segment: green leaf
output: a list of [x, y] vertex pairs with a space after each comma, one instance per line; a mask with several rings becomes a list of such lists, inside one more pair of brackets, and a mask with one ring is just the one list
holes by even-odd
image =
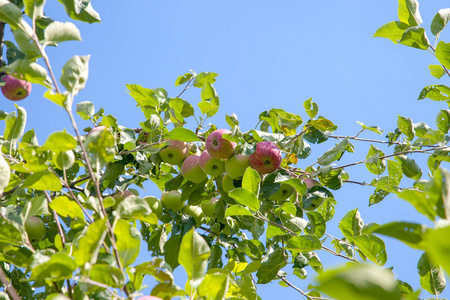
[[425, 30], [424, 28], [418, 26], [414, 26], [407, 29], [403, 34], [399, 42], [401, 44], [415, 48], [423, 50], [427, 50], [430, 45], [429, 41], [426, 35]]
[[373, 36], [374, 37], [381, 37], [390, 39], [393, 43], [397, 44], [400, 39], [402, 38], [403, 34], [410, 26], [411, 25], [398, 21], [394, 21], [386, 24], [381, 27], [377, 30]]
[[49, 136], [44, 144], [40, 149], [43, 150], [50, 150], [57, 153], [75, 149], [77, 145], [77, 142], [75, 138], [71, 135], [65, 132], [54, 132]]
[[185, 74], [178, 77], [175, 82], [175, 86], [178, 86], [187, 82], [191, 79], [194, 75], [190, 73], [185, 73]]
[[85, 101], [77, 104], [76, 105], [76, 113], [84, 120], [89, 120], [95, 113], [95, 108], [93, 103], [89, 101]]
[[147, 201], [136, 196], [128, 196], [123, 200], [119, 203], [116, 209], [116, 212], [119, 217], [126, 218], [133, 218], [145, 221], [148, 223], [153, 223], [158, 220], [152, 220], [151, 216], [149, 219], [149, 214], [152, 212]]
[[236, 200], [238, 203], [248, 207], [253, 211], [258, 211], [260, 207], [260, 204], [258, 199], [257, 196], [250, 191], [244, 188], [237, 188], [231, 191], [230, 191], [228, 195], [232, 198]]
[[205, 82], [205, 83], [201, 91], [201, 100], [202, 100], [198, 105], [202, 114], [206, 114], [209, 118], [210, 117], [214, 116], [217, 112], [219, 108], [219, 98], [215, 89], [210, 82]]
[[45, 191], [43, 190], [55, 191], [59, 191], [63, 188], [62, 187], [60, 180], [54, 173], [47, 171], [41, 171], [43, 172], [38, 172], [33, 174], [28, 177], [27, 178], [23, 184], [22, 187], [26, 187], [38, 190]]
[[318, 163], [323, 166], [329, 165], [330, 164], [335, 161], [340, 159], [344, 152], [349, 142], [348, 141], [348, 137], [347, 137], [343, 140], [333, 148], [329, 150], [326, 151], [322, 156], [318, 158]]
[[14, 113], [8, 114], [8, 115], [5, 120], [6, 124], [4, 131], [4, 138], [9, 141], [13, 143], [15, 143], [20, 140], [24, 132], [25, 127], [27, 118], [27, 113], [25, 109], [16, 105], [15, 104], [17, 111], [18, 115], [16, 118]]
[[361, 235], [361, 232], [364, 225], [364, 222], [360, 215], [358, 209], [354, 209], [356, 210], [349, 211], [341, 220], [339, 224], [339, 227], [342, 232], [347, 239], [350, 243], [353, 239], [353, 237]]
[[67, 41], [82, 41], [81, 37], [80, 32], [76, 25], [70, 22], [66, 22], [64, 23], [55, 21], [48, 25], [45, 31], [45, 42], [48, 44], [56, 44]]
[[135, 99], [139, 106], [144, 107], [149, 107], [155, 109], [153, 108], [159, 107], [159, 102], [155, 91], [151, 89], [145, 88], [139, 85], [135, 84], [125, 84], [128, 89], [128, 93]]
[[267, 239], [270, 239], [274, 237], [275, 236], [282, 236], [286, 235], [286, 231], [278, 227], [270, 225], [269, 224], [266, 231], [266, 235]]
[[30, 280], [33, 281], [40, 280], [38, 281], [48, 280], [55, 281], [72, 278], [72, 273], [78, 268], [73, 258], [71, 258], [68, 254], [60, 252], [62, 253], [57, 253], [51, 256], [50, 260], [34, 267], [31, 274]]
[[448, 238], [450, 235], [450, 225], [445, 227], [439, 228], [433, 230], [429, 230], [424, 237], [424, 245], [426, 245], [426, 249], [425, 249], [433, 261], [437, 264], [441, 265], [445, 269], [447, 273], [450, 273], [450, 258], [448, 254], [450, 251], [450, 239]]
[[367, 126], [363, 123], [359, 121], [356, 121], [356, 123], [360, 125], [364, 130], [368, 130], [376, 133], [381, 134], [383, 133], [383, 131], [380, 127], [376, 126]]
[[94, 9], [89, 0], [86, 5], [86, 1], [70, 0], [57, 0], [64, 5], [67, 15], [71, 17], [72, 19], [90, 23], [100, 22], [101, 20], [99, 15]]
[[427, 98], [437, 101], [445, 101], [450, 100], [450, 88], [444, 85], [431, 85], [422, 89], [419, 96], [418, 100], [421, 100]]
[[88, 135], [85, 141], [85, 146], [93, 156], [94, 159], [98, 160], [101, 164], [105, 164], [109, 162], [114, 159], [115, 149], [115, 140], [110, 130], [106, 130], [98, 131], [92, 133]]
[[249, 216], [253, 216], [253, 213], [244, 207], [240, 205], [232, 205], [228, 207], [225, 213], [225, 217], [234, 216], [245, 215]]
[[180, 98], [173, 98], [175, 99], [170, 99], [169, 104], [170, 108], [174, 109], [174, 110], [184, 118], [187, 118], [194, 115], [194, 109], [192, 105], [187, 101]]
[[403, 155], [399, 156], [396, 156], [395, 159], [401, 163], [402, 170], [404, 175], [409, 178], [416, 180], [420, 179], [422, 175], [422, 171], [418, 164], [414, 161], [416, 160], [410, 158]]
[[19, 7], [18, 8], [15, 4], [11, 3], [7, 0], [0, 0], [0, 21], [7, 23], [11, 26], [12, 29], [17, 29], [22, 20], [22, 13]]
[[44, 95], [44, 97], [48, 99], [54, 103], [64, 108], [66, 108], [66, 103], [68, 96], [69, 93], [67, 91], [63, 92], [63, 94], [54, 93], [52, 90], [47, 90]]
[[94, 264], [89, 272], [89, 276], [91, 280], [105, 284], [107, 286], [115, 288], [122, 288], [125, 284], [126, 280], [124, 274], [119, 268], [113, 267], [107, 264]]
[[218, 300], [225, 299], [227, 292], [230, 279], [228, 275], [220, 272], [214, 273], [208, 273], [203, 280], [200, 285], [198, 289], [198, 296], [202, 297], [203, 296], [205, 300]]
[[4, 160], [3, 154], [0, 154], [0, 194], [2, 194], [5, 189], [8, 185], [10, 180], [10, 174], [11, 174], [9, 165], [5, 159]]
[[196, 232], [194, 227], [183, 236], [182, 241], [180, 246], [180, 250], [178, 258], [179, 263], [183, 266], [187, 273], [191, 288], [196, 289], [200, 284], [204, 276], [206, 270], [209, 254], [210, 256], [210, 249], [206, 241]]
[[306, 112], [311, 119], [315, 117], [317, 115], [318, 111], [318, 107], [317, 103], [313, 102], [312, 103], [312, 98], [308, 99], [309, 100], [304, 101], [303, 106]]
[[10, 64], [2, 69], [7, 73], [13, 75], [20, 74], [20, 79], [25, 80], [32, 83], [41, 84], [49, 88], [53, 87], [52, 86], [52, 82], [50, 78], [47, 74], [46, 69], [38, 64], [30, 60], [24, 59], [17, 59], [11, 64]]
[[442, 110], [440, 110], [440, 111], [437, 115], [435, 121], [437, 126], [439, 130], [445, 134], [449, 132], [450, 126], [450, 110], [446, 109]]
[[263, 284], [270, 283], [277, 275], [279, 270], [286, 266], [285, 258], [282, 249], [277, 249], [269, 255], [268, 260], [263, 262], [256, 275], [258, 279], [257, 282], [259, 284]]
[[[58, 196], [49, 204], [50, 208], [54, 210], [59, 215], [63, 217], [71, 217], [69, 218], [79, 221], [74, 224], [72, 221], [70, 226], [74, 229], [78, 228], [84, 225], [84, 215], [82, 210], [78, 204], [74, 201], [70, 200], [67, 196]], [[75, 226], [76, 223], [79, 226]]]
[[292, 251], [301, 252], [308, 252], [316, 250], [320, 250], [322, 247], [322, 245], [318, 237], [314, 235], [298, 235], [300, 236], [295, 236], [291, 238], [287, 241], [286, 245], [284, 248]]
[[178, 128], [175, 128], [170, 132], [169, 137], [172, 140], [177, 140], [185, 142], [189, 142], [200, 141], [200, 138], [192, 131], [186, 128], [180, 127], [176, 127]]
[[415, 207], [418, 212], [428, 217], [429, 219], [434, 221], [436, 216], [436, 212], [434, 208], [433, 207], [433, 203], [430, 202], [427, 196], [427, 194], [421, 191], [415, 190], [404, 190], [398, 194], [398, 197], [407, 201]]
[[2, 243], [6, 243], [14, 245], [20, 245], [22, 244], [22, 240], [20, 231], [13, 225], [9, 223], [6, 219], [2, 218], [0, 218], [0, 242]]
[[136, 259], [139, 253], [140, 248], [141, 236], [139, 230], [131, 226], [132, 225], [123, 219], [119, 219], [116, 224], [114, 228], [114, 233], [116, 237], [116, 243], [117, 249], [123, 265], [123, 267], [127, 267], [133, 263]]
[[214, 78], [219, 75], [218, 74], [211, 72], [202, 72], [197, 75], [196, 75], [194, 80], [193, 83], [194, 86], [199, 88], [204, 86], [205, 83], [209, 83], [211, 84], [215, 83], [216, 79]]
[[41, 56], [39, 49], [31, 38], [28, 32], [26, 32], [19, 28], [13, 31], [14, 35], [14, 38], [17, 43], [19, 47], [21, 52], [26, 54], [27, 58], [31, 60], [38, 58]]
[[444, 76], [446, 72], [444, 68], [440, 65], [429, 65], [429, 69], [432, 76], [438, 79], [439, 79], [443, 76]]
[[97, 261], [97, 257], [101, 246], [107, 232], [106, 223], [106, 218], [103, 219], [99, 219], [89, 225], [88, 229], [86, 234], [79, 239], [75, 249], [74, 248], [73, 256], [78, 266], [82, 266], [89, 261], [92, 265]]
[[75, 95], [85, 87], [88, 76], [89, 70], [89, 63], [90, 55], [84, 56], [80, 56], [76, 55], [69, 59], [67, 63], [64, 65], [60, 79], [61, 82], [67, 90], [71, 93]]
[[403, 242], [409, 246], [416, 249], [421, 249], [423, 244], [422, 243], [424, 236], [428, 229], [425, 225], [416, 223], [402, 222], [392, 222], [380, 226], [375, 229], [374, 232], [395, 238]]
[[259, 196], [259, 190], [260, 186], [261, 178], [258, 172], [249, 166], [245, 171], [243, 177], [242, 183], [242, 187], [248, 190], [254, 194]]
[[450, 43], [446, 43], [442, 41], [440, 41], [436, 47], [435, 52], [436, 57], [442, 65], [448, 69], [450, 66]]
[[326, 222], [323, 216], [318, 212], [314, 211], [309, 211], [311, 212], [307, 212], [307, 214], [309, 221], [308, 226], [306, 229], [308, 233], [313, 234], [319, 238], [320, 238], [325, 234], [326, 230]]
[[387, 255], [384, 241], [380, 238], [372, 234], [368, 234], [366, 235], [362, 235], [353, 237], [352, 240], [353, 242], [364, 255], [370, 260], [382, 266], [386, 263], [387, 259]]
[[442, 31], [450, 20], [450, 8], [445, 8], [447, 9], [440, 9], [436, 15], [434, 17], [431, 24], [431, 31], [436, 38], [438, 38]]
[[391, 271], [374, 265], [360, 264], [349, 264], [345, 266], [335, 269], [330, 269], [318, 275], [317, 279], [319, 283], [317, 289], [326, 293], [331, 297], [340, 300], [358, 299], [361, 300], [377, 300], [381, 299], [388, 300], [401, 300], [401, 293], [397, 284]]
[[25, 8], [25, 12], [31, 19], [42, 18], [44, 17], [44, 7], [46, 0], [25, 0], [23, 1]]
[[291, 178], [289, 179], [281, 182], [291, 185], [296, 191], [299, 195], [303, 195], [306, 193], [307, 187], [306, 183], [304, 183], [304, 181], [298, 178]]
[[400, 131], [410, 140], [412, 140], [414, 137], [415, 133], [413, 123], [411, 119], [406, 117], [398, 116], [397, 125]]
[[398, 15], [401, 22], [409, 24], [411, 26], [416, 26], [422, 24], [423, 22], [420, 15], [419, 10], [419, 4], [417, 0], [399, 0], [398, 3]]
[[366, 159], [365, 165], [366, 167], [371, 173], [376, 175], [380, 175], [385, 171], [386, 167], [386, 160], [384, 159], [379, 159], [385, 155], [381, 150], [376, 147], [372, 145], [371, 145], [367, 154]]
[[446, 284], [445, 276], [443, 268], [435, 264], [430, 261], [427, 254], [423, 253], [418, 262], [417, 267], [420, 278], [421, 287], [430, 293], [434, 295], [440, 295], [445, 288]]

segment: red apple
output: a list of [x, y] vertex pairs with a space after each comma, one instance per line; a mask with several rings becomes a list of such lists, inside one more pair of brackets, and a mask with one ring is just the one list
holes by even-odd
[[202, 170], [207, 174], [215, 177], [219, 176], [225, 172], [225, 164], [222, 160], [215, 158], [212, 157], [207, 150], [204, 150], [200, 156], [199, 160], [199, 164]]
[[195, 183], [199, 183], [203, 181], [207, 178], [207, 174], [204, 172], [200, 166], [199, 161], [200, 157], [195, 155], [190, 155], [185, 159], [181, 168], [181, 173], [184, 178]]
[[170, 191], [167, 191], [162, 194], [161, 199], [162, 204], [166, 209], [170, 209], [175, 212], [179, 212], [184, 206], [184, 203], [182, 199], [181, 194], [178, 190], [174, 190]]
[[225, 168], [227, 175], [233, 179], [242, 179], [243, 176], [245, 172], [246, 168], [250, 166], [249, 156], [246, 155], [236, 154], [228, 158], [225, 162]]
[[235, 149], [237, 144], [223, 138], [222, 135], [227, 134], [231, 134], [231, 131], [224, 129], [218, 129], [213, 132], [207, 137], [206, 144], [206, 149], [212, 157], [220, 159], [226, 159], [233, 155]]
[[41, 241], [45, 236], [46, 232], [46, 228], [44, 223], [40, 218], [35, 216], [31, 216], [26, 220], [25, 225], [25, 229], [27, 233], [29, 239], [31, 243], [35, 243]]
[[1, 91], [6, 98], [12, 101], [17, 101], [22, 100], [29, 96], [31, 92], [32, 88], [32, 84], [24, 80], [21, 80], [11, 75], [5, 75], [2, 79], [5, 83], [5, 85], [1, 87]]
[[307, 189], [309, 189], [315, 186], [317, 186], [321, 184], [316, 180], [308, 178], [304, 178], [303, 180], [306, 184], [307, 185]]
[[169, 164], [172, 165], [177, 165], [183, 162], [183, 160], [187, 158], [189, 154], [189, 145], [188, 143], [177, 140], [171, 140], [169, 145], [164, 148], [160, 150], [159, 155], [164, 162]]
[[281, 152], [278, 146], [271, 142], [267, 141], [264, 141], [257, 144], [255, 152], [249, 156], [250, 164], [253, 168], [261, 174], [267, 174], [276, 170], [280, 166], [282, 158], [281, 156]]

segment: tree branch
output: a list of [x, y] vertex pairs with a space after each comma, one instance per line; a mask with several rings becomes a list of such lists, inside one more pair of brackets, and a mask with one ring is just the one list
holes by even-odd
[[0, 266], [0, 280], [3, 284], [7, 293], [11, 296], [13, 300], [21, 300], [21, 299], [11, 282], [9, 280], [2, 268]]

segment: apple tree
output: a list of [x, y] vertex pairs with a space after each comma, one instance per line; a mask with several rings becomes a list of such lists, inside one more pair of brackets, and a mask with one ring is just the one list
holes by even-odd
[[[0, 59], [3, 96], [12, 101], [26, 100], [33, 83], [47, 87], [44, 96], [67, 113], [73, 128], [69, 131], [58, 128], [40, 145], [33, 129], [25, 132], [27, 111], [16, 104], [16, 111], [0, 113], [4, 128], [0, 141], [0, 278], [3, 285], [2, 299], [132, 299], [142, 296], [145, 278], [154, 278], [151, 294], [140, 299], [259, 299], [257, 285], [278, 282], [281, 288], [295, 289], [304, 299], [418, 299], [421, 293], [439, 297], [446, 285], [445, 276], [450, 271], [450, 172], [441, 166], [450, 160], [449, 136], [450, 110], [443, 108], [437, 112], [435, 124], [415, 123], [411, 118], [399, 116], [396, 128], [379, 140], [363, 138], [365, 132], [383, 133], [379, 127], [362, 125], [358, 135], [334, 136], [337, 125], [319, 113], [318, 104], [309, 99], [303, 102], [303, 110], [290, 112], [276, 108], [261, 112], [255, 129], [241, 128], [237, 115], [224, 115], [228, 128], [218, 128], [212, 123], [219, 118], [219, 97], [214, 85], [219, 75], [213, 72], [185, 73], [174, 80], [180, 88], [179, 95], [169, 95], [163, 87], [153, 89], [130, 83], [125, 87], [142, 112], [135, 128], [126, 128], [103, 108], [96, 110], [93, 103], [75, 99], [88, 80], [90, 57], [74, 55], [63, 67], [60, 79], [55, 77], [47, 48], [62, 43], [81, 40], [81, 34], [74, 23], [54, 20], [45, 14], [45, 0], [0, 0], [0, 45], [6, 47], [6, 60]], [[441, 9], [431, 21], [432, 44], [427, 36], [416, 0], [398, 0], [398, 19], [379, 28], [374, 36], [388, 38], [394, 43], [429, 51], [436, 57], [436, 64], [430, 66], [431, 75], [437, 78], [450, 74], [450, 45], [438, 39], [450, 19], [450, 9]], [[338, 204], [332, 192], [355, 182], [373, 190], [367, 205], [376, 205], [391, 193], [405, 200], [435, 225], [399, 221], [386, 224], [366, 223], [357, 208], [349, 211], [339, 222], [340, 236], [331, 236], [326, 230]], [[420, 287], [413, 287], [384, 266], [387, 260], [385, 236], [392, 237], [423, 253], [417, 264]], [[60, 0], [68, 15], [76, 22], [100, 23], [100, 16], [89, 1]], [[443, 84], [424, 87], [418, 98], [450, 103], [450, 88]], [[342, 156], [356, 151], [354, 143], [371, 143], [366, 159], [339, 165]], [[362, 182], [352, 176], [350, 167], [364, 164], [373, 181]], [[332, 268], [322, 265], [321, 256], [325, 251], [342, 259], [342, 267]], [[172, 271], [182, 267], [188, 276], [184, 286], [176, 285]], [[149, 195], [137, 189], [156, 184], [162, 195]], [[142, 243], [147, 245], [147, 261], [136, 262]], [[312, 282], [308, 290], [301, 290], [295, 283], [305, 280]], [[4, 40], [4, 28], [11, 28], [13, 40]], [[317, 153], [315, 144], [327, 144], [329, 150]], [[91, 121], [93, 126], [79, 130], [78, 122]], [[306, 167], [302, 160], [312, 156], [316, 162]], [[188, 90], [196, 96], [194, 101], [184, 100]], [[424, 164], [414, 158], [419, 154], [429, 157]], [[308, 265], [314, 274], [307, 274]]]

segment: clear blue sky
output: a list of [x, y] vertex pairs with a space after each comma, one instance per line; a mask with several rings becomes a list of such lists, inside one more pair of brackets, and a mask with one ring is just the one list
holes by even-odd
[[[136, 83], [148, 88], [163, 87], [174, 97], [182, 90], [174, 86], [174, 79], [192, 69], [197, 72], [210, 71], [218, 73], [216, 87], [221, 103], [220, 111], [210, 122], [226, 128], [225, 114], [237, 113], [243, 132], [255, 127], [260, 112], [275, 107], [305, 116], [302, 102], [311, 97], [319, 106], [319, 114], [330, 119], [339, 126], [336, 135], [354, 135], [361, 129], [354, 121], [361, 121], [367, 125], [378, 125], [388, 133], [396, 128], [397, 115], [411, 117], [415, 123], [423, 121], [432, 127], [439, 108], [449, 108], [444, 104], [429, 100], [417, 101], [420, 90], [427, 85], [448, 82], [448, 78], [436, 79], [429, 74], [428, 65], [437, 63], [431, 53], [394, 44], [386, 39], [372, 37], [376, 29], [388, 22], [397, 20], [397, 1], [299, 1], [208, 1], [204, 0], [182, 1], [92, 1], [94, 7], [100, 14], [103, 22], [93, 25], [75, 22], [80, 29], [83, 42], [66, 42], [55, 48], [48, 48], [51, 61], [58, 77], [65, 62], [74, 55], [91, 55], [89, 78], [86, 87], [76, 98], [75, 102], [92, 101], [97, 109], [103, 107], [106, 113], [116, 116], [120, 124], [129, 127], [137, 127], [145, 118], [126, 91], [125, 83]], [[391, 196], [379, 204], [368, 208], [368, 199], [374, 188], [349, 185], [333, 193], [338, 203], [334, 220], [328, 223], [327, 232], [338, 237], [342, 236], [336, 225], [346, 212], [358, 207], [366, 223], [375, 222], [386, 223], [393, 220], [428, 222], [403, 201]], [[61, 108], [43, 98], [44, 88], [34, 85], [31, 97], [17, 104], [26, 108], [28, 115], [27, 129], [35, 128], [42, 144], [50, 133], [65, 128], [72, 132], [68, 118]], [[389, 259], [385, 267], [395, 266], [394, 271], [398, 278], [408, 282], [416, 288], [420, 286], [416, 266], [420, 253], [385, 237]], [[434, 15], [441, 8], [446, 8], [447, 0], [421, 1], [420, 9], [430, 40], [434, 42], [428, 27]], [[294, 290], [273, 284], [258, 287], [262, 299], [301, 297]], [[58, 21], [70, 21], [60, 4], [55, 0], [47, 0], [46, 14]], [[364, 159], [369, 145], [357, 143], [355, 155], [346, 154], [339, 165]], [[361, 166], [347, 169], [352, 181], [372, 180], [370, 174]], [[335, 143], [330, 140], [326, 145], [313, 146], [311, 158], [298, 164], [305, 167]], [[325, 265], [346, 263], [320, 250], [319, 255]], [[199, 90], [191, 89], [182, 96], [195, 104], [199, 101]], [[13, 103], [0, 98], [0, 109], [8, 112], [16, 109]], [[142, 195], [161, 196], [156, 187], [150, 185]], [[292, 282], [306, 290], [310, 280], [301, 281], [292, 276]], [[446, 29], [440, 37], [445, 41], [450, 41], [450, 29]], [[184, 285], [184, 272], [180, 266], [175, 275], [182, 274], [179, 284]], [[363, 133], [366, 138], [383, 138], [373, 133]], [[78, 118], [81, 128], [91, 125]], [[442, 296], [450, 297], [448, 288]], [[308, 268], [310, 276], [315, 273]]]

